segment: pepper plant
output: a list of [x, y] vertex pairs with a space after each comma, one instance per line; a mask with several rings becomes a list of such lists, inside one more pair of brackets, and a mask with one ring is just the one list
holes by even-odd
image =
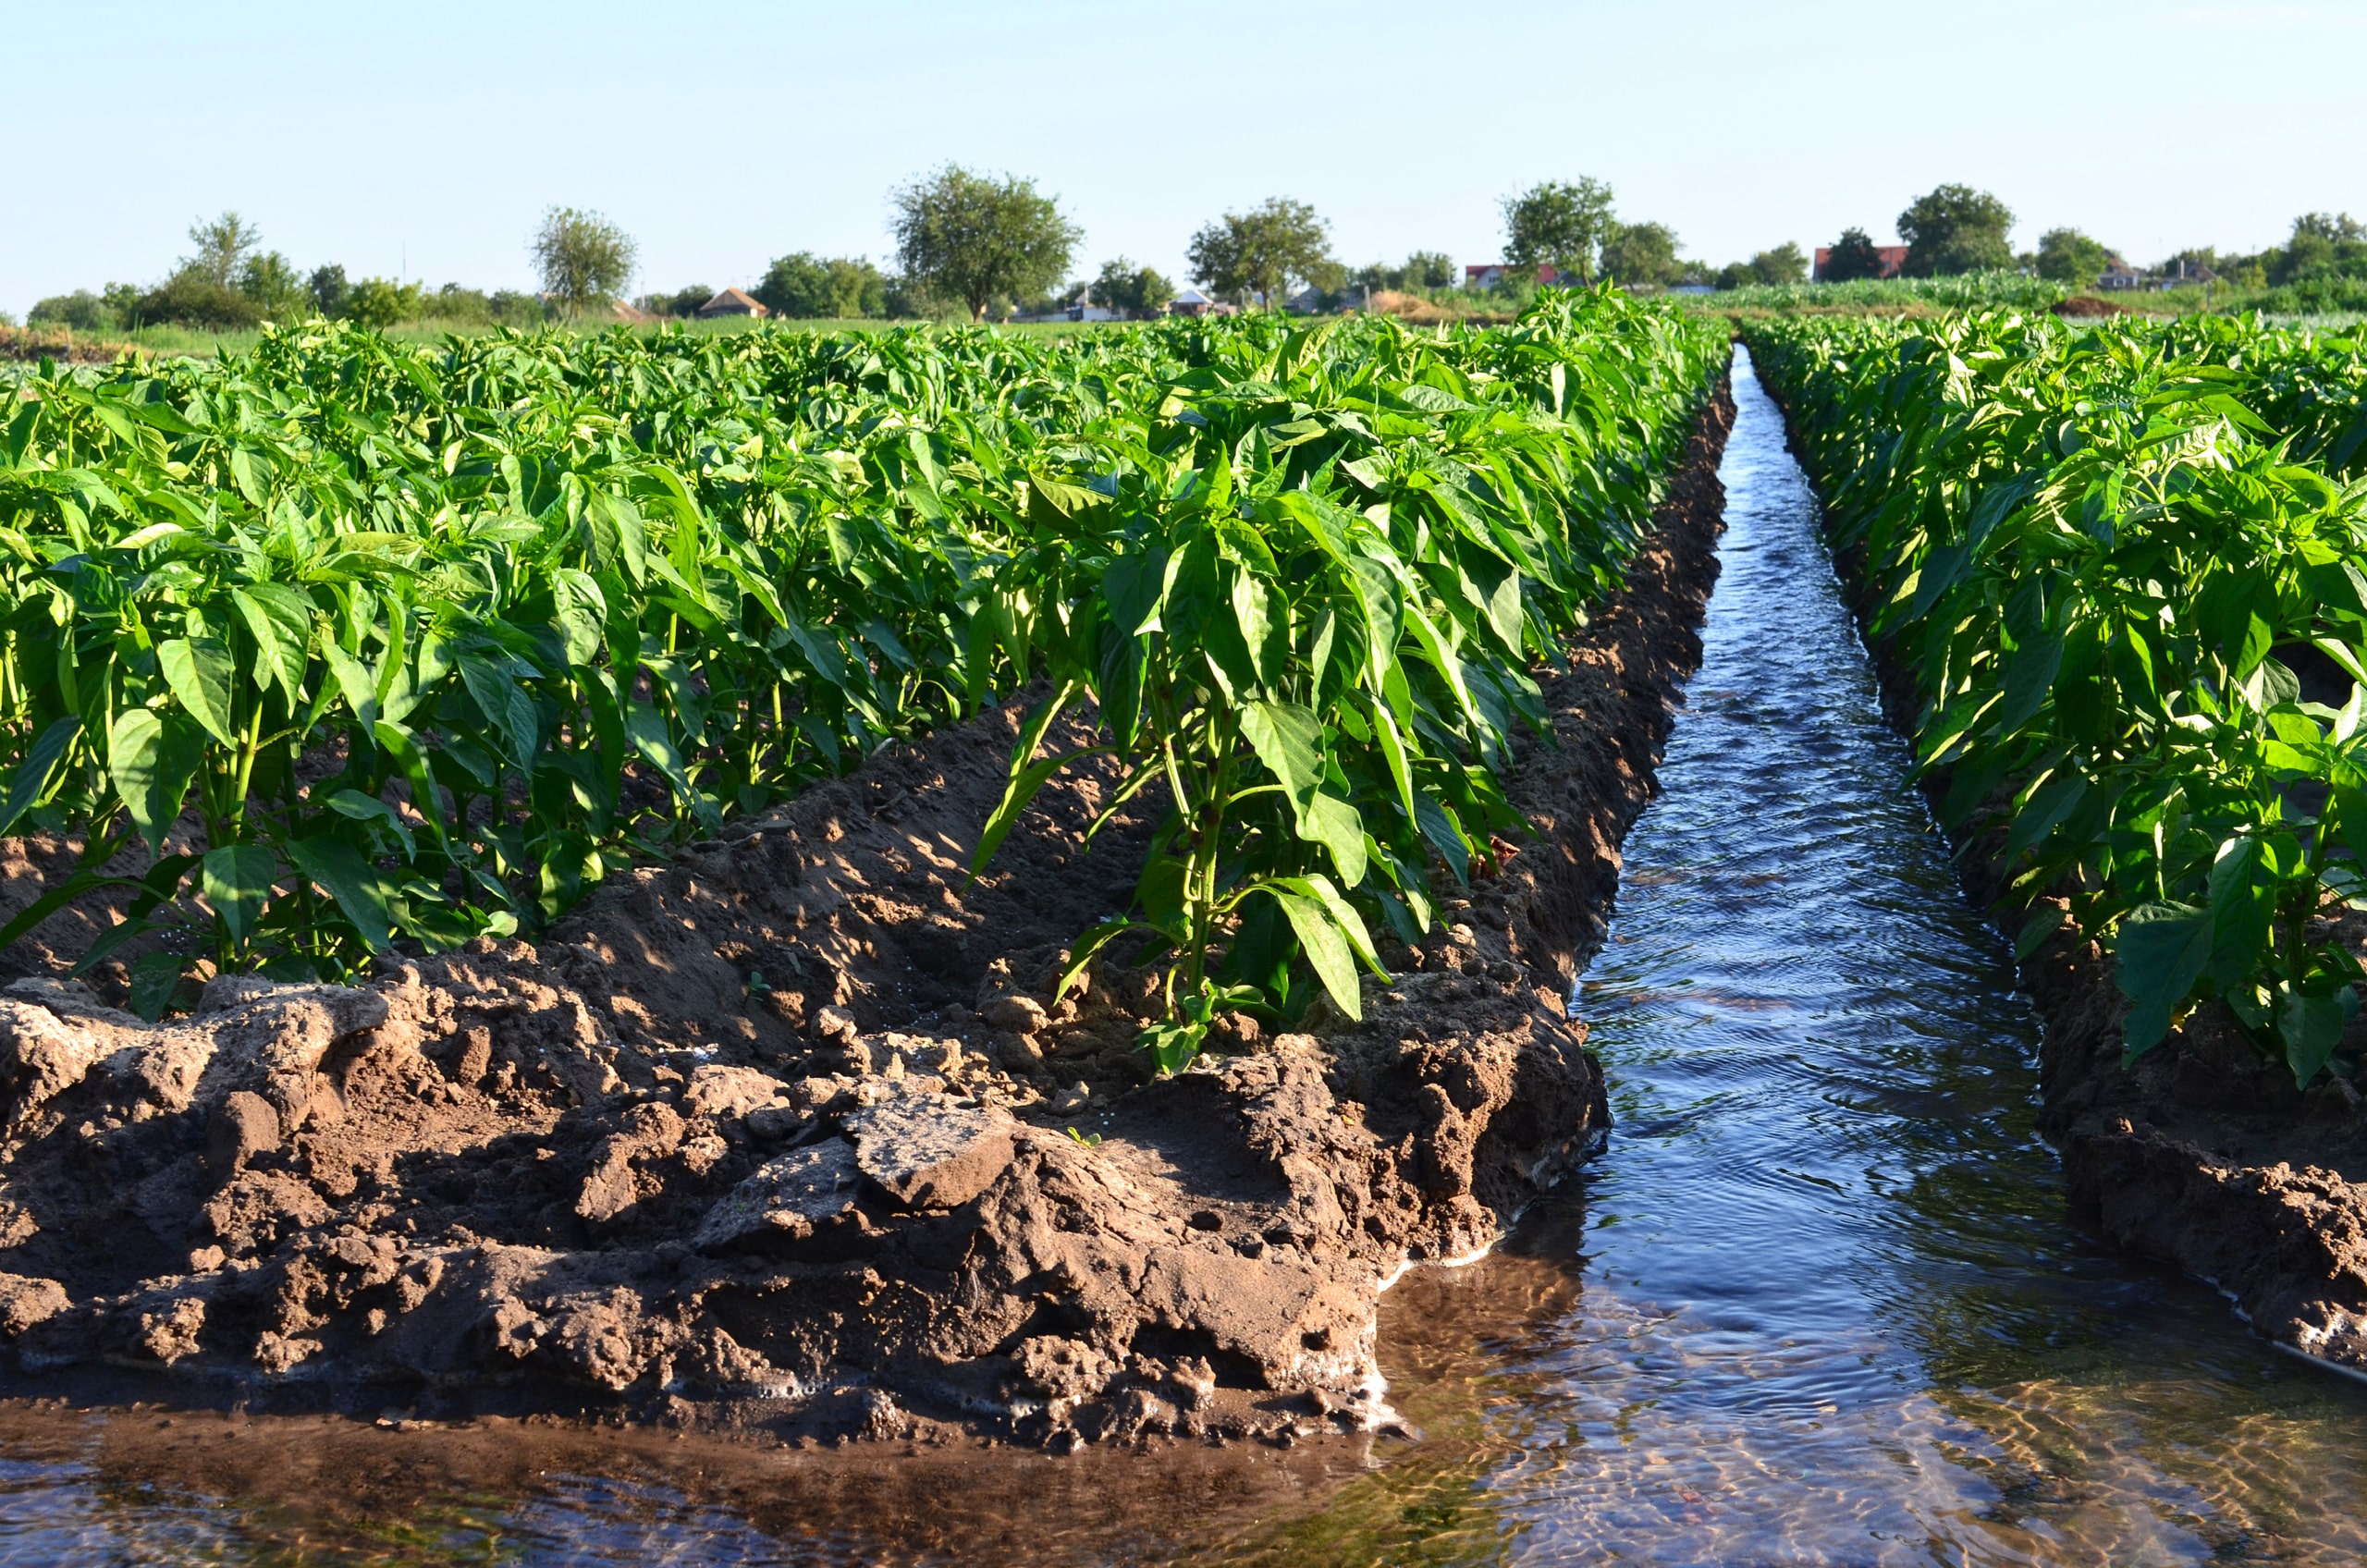
[[[1928, 325], [1797, 323], [1751, 330], [1752, 353], [1786, 405], [1829, 506], [1836, 551], [1859, 572], [1872, 627], [1911, 672], [1925, 704], [1917, 722], [1919, 764], [1949, 780], [1941, 815], [1960, 830], [1995, 820], [2017, 893], [2062, 893], [2077, 930], [2110, 941], [2129, 1010], [2123, 1042], [2130, 1060], [2160, 1043], [2182, 1011], [2217, 998], [2251, 1043], [2307, 1085], [2324, 1067], [2359, 1008], [2360, 962], [2320, 913], [2367, 893], [2367, 740], [2362, 740], [2360, 650], [2367, 628], [2367, 488], [2293, 459], [2294, 442], [2235, 395], [2261, 388], [2275, 343], [2240, 363], [2220, 334], [2120, 324], [2083, 329], [1999, 312]], [[2062, 920], [2059, 907], [2042, 902], [2017, 944], [2027, 958]]]

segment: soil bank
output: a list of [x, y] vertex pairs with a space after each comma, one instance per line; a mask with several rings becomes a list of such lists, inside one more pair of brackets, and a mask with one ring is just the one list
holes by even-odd
[[[2062, 1155], [2071, 1203], [2115, 1243], [2171, 1263], [2225, 1292], [2252, 1327], [2278, 1346], [2367, 1378], [2367, 1104], [2352, 1079], [2367, 1054], [2367, 1015], [2351, 1026], [2327, 1072], [2304, 1094], [2283, 1064], [2266, 1061], [2248, 1044], [2221, 1002], [2203, 1004], [2131, 1067], [2123, 1066], [2121, 1024], [2130, 1004], [2118, 988], [2112, 957], [2096, 942], [2059, 931], [2018, 968], [2042, 1018], [2041, 1131]], [[2008, 898], [2003, 831], [1956, 838], [1967, 889], [2013, 931], [2034, 905]], [[1868, 635], [1886, 713], [1901, 732], [1911, 736], [1921, 703], [1892, 649]], [[2333, 906], [2325, 918], [2353, 951], [2367, 959], [2367, 916]], [[1874, 611], [1846, 560], [1838, 569], [1862, 631]], [[1923, 781], [1935, 808], [1949, 786], [1944, 773]], [[2338, 706], [2348, 692], [2309, 692]]]
[[[501, 942], [395, 965], [358, 988], [215, 980], [196, 1013], [152, 1027], [43, 962], [0, 991], [0, 1393], [443, 1419], [501, 1414], [655, 1423], [798, 1440], [980, 1435], [1056, 1447], [1160, 1433], [1219, 1438], [1368, 1427], [1387, 1417], [1373, 1354], [1377, 1296], [1406, 1265], [1470, 1254], [1589, 1154], [1609, 1123], [1600, 1072], [1562, 1000], [1602, 928], [1624, 832], [1645, 803], [1713, 581], [1723, 497], [1715, 472], [1733, 406], [1723, 389], [1707, 408], [1628, 582], [1542, 683], [1557, 744], [1529, 744], [1506, 786], [1536, 833], [1468, 889], [1444, 888], [1448, 921], [1418, 949], [1383, 945], [1396, 985], [1366, 984], [1364, 1019], [1268, 1038], [1247, 1023], [1187, 1073], [1149, 1082], [1132, 1037], [1153, 1006], [1150, 974], [1101, 964], [1082, 996], [1050, 997], [1068, 939], [1128, 901], [1159, 802], [1141, 799], [1084, 854], [1078, 845], [1113, 778], [1086, 766], [1061, 775], [975, 885], [964, 868], [1000, 790], [1019, 717], [1008, 708], [878, 755], [853, 775], [602, 888], [538, 948]], [[62, 847], [14, 840], [0, 858], [0, 906], [34, 898]], [[75, 911], [12, 956], [78, 950]]]

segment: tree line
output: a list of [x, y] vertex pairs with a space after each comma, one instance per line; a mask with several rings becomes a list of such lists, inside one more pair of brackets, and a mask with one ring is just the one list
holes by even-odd
[[[804, 319], [961, 317], [995, 320], [1089, 303], [1124, 318], [1162, 313], [1177, 292], [1170, 279], [1121, 255], [1088, 279], [1070, 276], [1083, 232], [1032, 179], [946, 165], [890, 192], [891, 263], [799, 251], [773, 260], [748, 293], [776, 315]], [[547, 211], [527, 247], [542, 286], [534, 294], [349, 276], [339, 264], [300, 270], [235, 211], [190, 227], [191, 251], [155, 286], [114, 285], [40, 300], [30, 319], [96, 333], [165, 324], [224, 330], [316, 315], [380, 327], [426, 320], [455, 327], [513, 325], [613, 313], [638, 264], [634, 239], [600, 214], [563, 206]], [[1524, 293], [1547, 266], [1564, 278], [1649, 288], [1794, 284], [1809, 277], [1809, 258], [1789, 240], [1721, 266], [1684, 256], [1677, 233], [1661, 222], [1622, 220], [1608, 183], [1582, 178], [1540, 183], [1503, 200], [1505, 289]], [[1307, 202], [1279, 196], [1202, 225], [1186, 245], [1190, 278], [1213, 299], [1270, 307], [1290, 300], [1334, 310], [1393, 291], [1436, 298], [1461, 286], [1450, 256], [1429, 250], [1354, 269], [1334, 256], [1329, 223]], [[1908, 277], [2012, 269], [2082, 286], [2124, 263], [2118, 251], [2077, 228], [2050, 228], [2029, 252], [2012, 249], [2013, 213], [1997, 196], [1962, 184], [1944, 184], [1918, 198], [1895, 219]], [[2303, 214], [2287, 242], [2250, 255], [2189, 249], [2159, 263], [2155, 276], [2218, 277], [2243, 287], [2327, 286], [2367, 280], [2367, 230], [2346, 214]], [[1891, 268], [1866, 229], [1850, 227], [1830, 246], [1821, 276], [1826, 282], [1883, 276]], [[639, 296], [638, 310], [658, 316], [693, 316], [716, 295], [701, 285]]]

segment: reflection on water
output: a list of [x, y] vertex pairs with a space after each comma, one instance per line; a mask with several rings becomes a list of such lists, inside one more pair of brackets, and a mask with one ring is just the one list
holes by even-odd
[[1409, 1275], [1384, 1303], [1384, 1364], [1418, 1440], [1043, 1457], [1001, 1452], [826, 1455], [488, 1425], [451, 1433], [384, 1434], [353, 1425], [0, 1412], [0, 1562], [1131, 1562], [1178, 1559], [1271, 1563], [2054, 1564], [2367, 1562], [2367, 1391], [2274, 1354], [2204, 1289], [2100, 1249], [2066, 1220], [2056, 1162], [2032, 1133], [2034, 1017], [2014, 993], [2003, 947], [1964, 904], [1877, 708], [1870, 673], [1815, 536], [1812, 500], [1745, 361], [1725, 469], [1731, 525], [1706, 653], [1650, 808], [1630, 841], [1617, 925], [1579, 998], [1615, 1084], [1620, 1130], [1589, 1179], [1480, 1266]]

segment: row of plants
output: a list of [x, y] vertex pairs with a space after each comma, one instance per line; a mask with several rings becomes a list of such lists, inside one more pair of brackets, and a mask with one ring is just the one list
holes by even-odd
[[2160, 328], [2164, 351], [2176, 359], [2224, 368], [2231, 378], [2230, 389], [2289, 444], [2289, 456], [2346, 478], [2367, 473], [2367, 341], [2355, 328], [2333, 331], [2272, 325], [2257, 315], [2190, 317]]
[[1807, 466], [1826, 501], [1834, 545], [1870, 606], [1870, 631], [1910, 674], [1922, 703], [1915, 725], [1919, 766], [1947, 782], [1940, 812], [1952, 829], [1993, 833], [2012, 875], [2007, 900], [2033, 906], [2017, 948], [2027, 958], [2063, 923], [2110, 946], [2130, 1007], [2123, 1044], [2133, 1061], [2197, 1003], [2220, 999], [2247, 1039], [2306, 1086], [2324, 1068], [2359, 1005], [2360, 965], [2320, 915], [2329, 901], [2367, 896], [2367, 737], [2361, 737], [2361, 647], [2367, 621], [2367, 490], [2329, 472], [2325, 429], [2286, 427], [2324, 344], [2248, 322], [2068, 324], [1991, 311], [1914, 324], [1832, 319], [1759, 323], [1745, 333], [1760, 373], [1787, 410]]
[[[1130, 766], [1152, 751], [1182, 812], [1257, 856], [1261, 915], [1232, 866], [1187, 847], [1156, 859], [1137, 913], [1179, 942], [1178, 1018], [1205, 1015], [1212, 946], [1241, 973], [1247, 929], [1279, 965], [1303, 955], [1331, 983], [1342, 944], [1370, 959], [1356, 905], [1422, 918], [1421, 844], [1469, 854], [1502, 805], [1486, 771], [1532, 692], [1519, 670], [1615, 570], [1719, 349], [1711, 334], [1613, 296], [1554, 299], [1501, 333], [1424, 337], [1385, 320], [1303, 333], [1275, 322], [1179, 323], [1061, 340], [918, 328], [878, 336], [495, 335], [412, 348], [343, 324], [280, 330], [224, 361], [28, 377], [0, 423], [0, 831], [79, 835], [82, 867], [0, 931], [3, 945], [73, 898], [113, 888], [128, 912], [82, 962], [98, 965], [138, 940], [131, 1000], [153, 1016], [203, 967], [334, 975], [401, 941], [431, 949], [542, 925], [606, 876], [853, 766], [872, 750], [1050, 678], [1057, 705], [1088, 693]], [[1418, 838], [1392, 826], [1368, 789], [1379, 777]], [[1287, 835], [1257, 826], [1287, 800]]]

